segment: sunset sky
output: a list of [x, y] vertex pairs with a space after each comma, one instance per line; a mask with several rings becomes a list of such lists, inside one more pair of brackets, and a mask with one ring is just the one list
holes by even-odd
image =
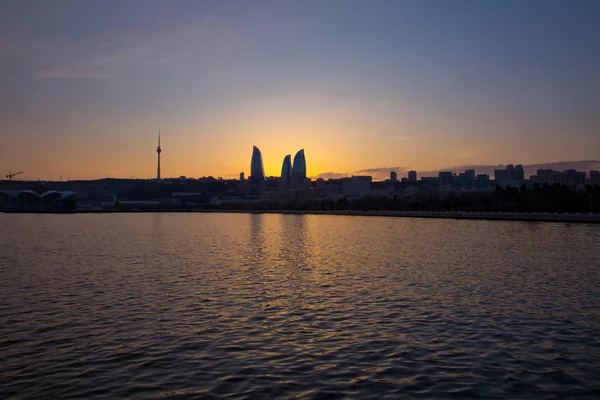
[[267, 175], [279, 175], [284, 156], [305, 148], [309, 176], [395, 166], [425, 171], [459, 165], [532, 163], [600, 159], [600, 1], [505, 0], [501, 1], [420, 0], [212, 1], [93, 0], [37, 1], [1, 1], [0, 6], [0, 174], [24, 170], [24, 179], [87, 179], [106, 177], [153, 177], [156, 173], [156, 132], [162, 129], [162, 176], [232, 176], [249, 171], [253, 144], [261, 149]]

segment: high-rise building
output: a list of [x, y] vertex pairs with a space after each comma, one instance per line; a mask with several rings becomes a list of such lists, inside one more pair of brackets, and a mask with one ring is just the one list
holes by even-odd
[[395, 171], [391, 171], [390, 174], [390, 181], [395, 182], [397, 182], [398, 178], [397, 180], [397, 173]]
[[281, 178], [284, 183], [290, 183], [292, 176], [292, 166], [291, 155], [286, 155], [284, 158], [282, 166], [281, 174]]
[[506, 166], [507, 176], [507, 180], [511, 180], [515, 179], [515, 168], [513, 164], [510, 164]]
[[408, 172], [408, 180], [411, 181], [416, 181], [417, 179], [417, 172], [413, 170]]
[[241, 182], [245, 181], [245, 176], [244, 172], [240, 172], [239, 179]]
[[466, 179], [465, 185], [471, 187], [475, 185], [475, 170], [471, 169], [465, 171], [465, 177], [466, 175], [465, 181]]
[[158, 134], [158, 138], [157, 155], [157, 180], [161, 180], [161, 162], [160, 158], [162, 150], [161, 148], [160, 139], [160, 130], [159, 128]]
[[517, 180], [524, 180], [525, 178], [524, 169], [522, 165], [520, 164], [519, 164], [515, 166], [515, 174], [514, 179]]
[[448, 171], [442, 171], [438, 173], [439, 185], [450, 185], [454, 184], [454, 175], [452, 172]]
[[583, 171], [577, 171], [577, 186], [580, 187], [585, 185], [586, 183], [586, 173]]
[[596, 170], [592, 170], [590, 171], [589, 172], [589, 182], [592, 184], [600, 184], [600, 171]]
[[265, 176], [263, 163], [261, 151], [255, 146], [253, 146], [253, 151], [251, 160], [250, 175], [250, 179], [255, 182], [265, 182]]
[[304, 152], [304, 148], [303, 150], [298, 151], [295, 156], [293, 161], [292, 172], [292, 178], [299, 181], [299, 182], [303, 182], [306, 178], [307, 170], [306, 165], [306, 161]]

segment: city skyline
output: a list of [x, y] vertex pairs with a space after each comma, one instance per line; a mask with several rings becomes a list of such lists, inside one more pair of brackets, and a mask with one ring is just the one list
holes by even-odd
[[[386, 180], [390, 178], [390, 174], [394, 173], [400, 178], [410, 178], [412, 172], [420, 177], [436, 177], [441, 171], [455, 174], [470, 170], [491, 176], [499, 169], [520, 167], [520, 173], [524, 180], [534, 174], [540, 169], [547, 169], [559, 171], [563, 171], [572, 169], [587, 172], [600, 169], [600, 160], [585, 160], [552, 162], [531, 164], [527, 165], [510, 163], [489, 165], [464, 165], [452, 166], [426, 171], [416, 171], [409, 167], [400, 166], [388, 167], [368, 168], [344, 173], [334, 172], [324, 172], [312, 176], [307, 174], [307, 165], [303, 148], [295, 154], [293, 164], [291, 160], [291, 154], [285, 155], [279, 174], [269, 174], [265, 171], [262, 151], [256, 146], [252, 146], [252, 154], [250, 162], [250, 167], [246, 172], [245, 168], [235, 174], [224, 174], [189, 176], [189, 178], [216, 177], [228, 179], [245, 176], [256, 181], [263, 181], [269, 178], [280, 178], [287, 182], [294, 178], [301, 180], [307, 178], [312, 180], [319, 179], [331, 179], [348, 178], [354, 176], [370, 176], [376, 181]], [[158, 145], [155, 150], [158, 156], [156, 172], [153, 177], [142, 177], [133, 176], [129, 178], [162, 180], [161, 171], [161, 132], [159, 128], [158, 133]], [[127, 176], [112, 176], [108, 175], [89, 179], [115, 178], [120, 179], [127, 179]], [[36, 178], [45, 181], [82, 180], [88, 179], [72, 179], [68, 177], [64, 179], [62, 175], [58, 180]], [[163, 177], [167, 179], [174, 179], [185, 175], [176, 174], [171, 176]], [[35, 179], [22, 178], [24, 179], [16, 179], [26, 181]], [[22, 175], [22, 171], [13, 175]], [[11, 170], [5, 178], [9, 178]]]
[[451, 4], [440, 2], [293, 2], [257, 1], [247, 4], [229, 1], [149, 3], [138, 1], [76, 2], [58, 1], [51, 4], [4, 3], [0, 5], [0, 109], [1, 125], [0, 172], [25, 171], [19, 178], [31, 180], [92, 179], [107, 177], [156, 177], [156, 127], [162, 127], [161, 176], [236, 176], [247, 169], [247, 149], [255, 145], [263, 151], [266, 176], [279, 176], [282, 158], [292, 149], [304, 148], [310, 155], [306, 176], [351, 175], [358, 171], [400, 168], [426, 172], [468, 165], [545, 164], [555, 161], [600, 160], [600, 122], [597, 73], [600, 68], [600, 53], [595, 38], [600, 36], [597, 20], [600, 4], [590, 1], [571, 3], [548, 1], [485, 3], [462, 1]]

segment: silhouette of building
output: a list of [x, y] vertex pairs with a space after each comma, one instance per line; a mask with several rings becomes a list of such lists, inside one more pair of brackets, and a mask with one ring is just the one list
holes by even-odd
[[342, 179], [342, 192], [343, 196], [350, 197], [358, 197], [363, 196], [369, 194], [371, 189], [372, 177], [370, 176], [355, 176], [351, 178], [346, 178]]
[[304, 152], [304, 148], [303, 150], [298, 151], [295, 156], [293, 161], [292, 172], [292, 178], [300, 183], [306, 179], [307, 170], [306, 165], [306, 161]]
[[562, 184], [572, 189], [574, 189], [585, 184], [586, 177], [584, 172], [579, 172], [574, 169], [569, 169], [562, 172], [561, 177], [561, 184]]
[[417, 179], [417, 172], [413, 170], [408, 172], [408, 180], [411, 181], [416, 181]]
[[244, 182], [245, 180], [245, 176], [244, 172], [240, 172], [239, 178], [240, 182]]
[[494, 179], [496, 182], [497, 183], [504, 181], [510, 180], [510, 178], [509, 171], [506, 169], [498, 169], [494, 171]]
[[438, 173], [439, 186], [440, 185], [453, 185], [454, 183], [454, 176], [452, 172], [448, 171], [442, 171]]
[[562, 184], [562, 176], [561, 172], [557, 171], [553, 171], [552, 178], [552, 183], [555, 184]]
[[591, 170], [590, 172], [589, 170], [589, 182], [592, 184], [600, 184], [600, 171], [595, 170]]
[[490, 180], [489, 175], [485, 174], [478, 174], [476, 177], [476, 186], [479, 188], [485, 188], [490, 186]]
[[265, 182], [265, 176], [263, 163], [261, 151], [255, 146], [253, 146], [253, 151], [251, 161], [250, 175], [250, 179], [255, 182]]
[[471, 187], [475, 185], [475, 170], [471, 169], [465, 171], [465, 186], [467, 186]]
[[68, 209], [76, 209], [77, 193], [72, 191], [65, 191], [49, 190], [39, 193], [33, 190], [24, 190], [20, 191], [6, 190], [0, 191], [0, 209], [8, 209], [15, 208], [28, 209], [30, 208], [51, 210]]
[[524, 177], [524, 173], [522, 165], [517, 165], [517, 169], [513, 164], [508, 164], [505, 170], [495, 170], [495, 182], [497, 186], [504, 187], [520, 187], [523, 183]]
[[524, 180], [525, 178], [524, 169], [522, 165], [520, 164], [519, 164], [515, 166], [515, 174], [514, 179], [519, 180]]
[[291, 155], [286, 155], [284, 158], [282, 166], [281, 175], [281, 179], [283, 183], [289, 183], [291, 182], [292, 174], [292, 166]]
[[158, 138], [157, 155], [157, 180], [161, 180], [161, 160], [160, 160], [162, 149], [161, 150], [160, 137], [160, 129], [158, 132]]
[[421, 183], [423, 186], [421, 187], [430, 187], [437, 186], [439, 183], [439, 177], [423, 177], [423, 175], [420, 179]]
[[395, 182], [397, 182], [398, 178], [397, 180], [397, 173], [395, 171], [391, 171], [390, 174], [390, 181]]
[[551, 169], [538, 169], [537, 172], [536, 178], [536, 182], [540, 184], [540, 185], [547, 184], [553, 184], [554, 182], [553, 178], [554, 174], [555, 171]]
[[506, 166], [507, 176], [506, 180], [514, 180], [516, 177], [516, 172], [515, 168], [513, 164], [510, 164]]

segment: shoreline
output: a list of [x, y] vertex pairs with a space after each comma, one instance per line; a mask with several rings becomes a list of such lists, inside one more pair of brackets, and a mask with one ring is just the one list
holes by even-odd
[[116, 213], [227, 213], [250, 214], [276, 214], [299, 215], [327, 215], [350, 216], [392, 217], [411, 218], [459, 219], [472, 220], [507, 221], [581, 223], [600, 223], [600, 214], [589, 214], [577, 213], [573, 214], [553, 213], [528, 213], [494, 212], [470, 212], [462, 211], [442, 212], [436, 211], [432, 212], [424, 211], [371, 211], [349, 210], [239, 210], [205, 209], [190, 210], [170, 209], [126, 210], [26, 210], [0, 210], [0, 213], [25, 214], [93, 214]]

